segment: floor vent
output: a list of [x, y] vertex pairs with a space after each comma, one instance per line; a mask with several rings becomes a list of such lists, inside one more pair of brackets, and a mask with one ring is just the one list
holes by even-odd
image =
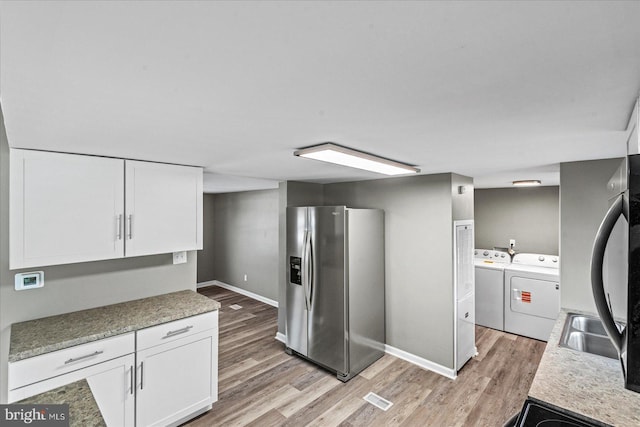
[[393, 404], [393, 403], [387, 400], [372, 392], [369, 392], [363, 399], [368, 402], [375, 406], [384, 411], [387, 411]]
[[233, 304], [228, 307], [234, 310], [238, 310], [242, 308], [243, 307], [237, 304]]

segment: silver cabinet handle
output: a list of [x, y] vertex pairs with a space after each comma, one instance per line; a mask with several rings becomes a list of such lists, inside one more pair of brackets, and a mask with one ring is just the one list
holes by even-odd
[[131, 365], [130, 370], [130, 394], [133, 395], [134, 393], [135, 384], [134, 383], [134, 367], [135, 366]]
[[131, 214], [127, 216], [127, 237], [130, 241], [132, 238], [132, 216]]
[[69, 359], [64, 362], [65, 366], [67, 364], [81, 360], [99, 355], [103, 353], [103, 351], [96, 351], [93, 353], [78, 357]]
[[193, 326], [187, 326], [178, 330], [172, 331], [167, 332], [167, 334], [162, 339], [188, 332], [189, 330], [193, 328]]
[[142, 361], [141, 360], [140, 369], [141, 385], [140, 390], [143, 390], [143, 376], [144, 362]]
[[117, 216], [116, 223], [117, 232], [116, 234], [117, 240], [121, 240], [122, 238], [122, 214], [120, 214]]

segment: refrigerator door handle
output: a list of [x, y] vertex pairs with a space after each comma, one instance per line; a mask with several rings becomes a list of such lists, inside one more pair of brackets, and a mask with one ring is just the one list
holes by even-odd
[[307, 237], [308, 231], [305, 229], [303, 236], [302, 248], [301, 265], [301, 282], [303, 290], [305, 301], [305, 307], [308, 312], [307, 299], [307, 287], [306, 283], [307, 277], [307, 259], [306, 255], [307, 253], [306, 249], [307, 241]]
[[607, 243], [618, 218], [622, 215], [628, 220], [626, 212], [624, 208], [624, 199], [622, 193], [616, 199], [607, 212], [596, 234], [592, 252], [591, 263], [591, 277], [592, 291], [598, 313], [602, 321], [604, 327], [619, 354], [623, 353], [622, 352], [626, 329], [621, 332], [617, 329], [612, 313], [609, 308], [604, 288], [603, 271], [604, 256]]
[[310, 290], [312, 278], [313, 270], [313, 265], [311, 246], [311, 231], [305, 231], [303, 247], [303, 286], [305, 298], [305, 304], [307, 308], [307, 312], [311, 310], [311, 303]]
[[310, 233], [309, 232], [308, 253], [309, 266], [308, 287], [308, 304], [309, 310], [311, 310], [312, 300], [313, 300], [314, 282], [313, 278], [314, 276], [313, 248], [313, 241]]
[[308, 243], [308, 240], [310, 232], [305, 229], [303, 237], [302, 255], [301, 278], [302, 285], [305, 301], [305, 305], [307, 312], [310, 309], [308, 301], [308, 292], [309, 270]]

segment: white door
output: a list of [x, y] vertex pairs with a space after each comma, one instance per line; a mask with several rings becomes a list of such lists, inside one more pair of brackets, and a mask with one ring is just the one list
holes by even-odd
[[475, 355], [475, 299], [474, 292], [475, 288], [474, 259], [474, 235], [473, 220], [465, 220], [461, 221], [454, 221], [454, 234], [453, 238], [454, 248], [454, 300], [456, 317], [454, 319], [455, 336], [454, 341], [455, 357], [454, 362], [456, 371], [462, 368], [465, 362]]
[[134, 256], [202, 249], [202, 168], [126, 160], [126, 256]]
[[474, 303], [474, 295], [472, 294], [467, 296], [463, 299], [458, 301], [456, 309], [457, 313], [457, 341], [456, 364], [456, 370], [460, 370], [465, 363], [476, 354], [475, 343], [475, 326]]
[[551, 319], [556, 319], [560, 311], [559, 282], [537, 279], [524, 276], [524, 277], [516, 275], [510, 278], [510, 306], [512, 312]]
[[119, 359], [120, 363], [113, 367], [94, 374], [86, 378], [93, 395], [99, 407], [107, 426], [120, 426], [124, 427], [133, 426], [135, 421], [134, 410], [135, 406], [135, 370], [134, 355], [132, 354]]
[[16, 149], [10, 149], [10, 269], [81, 262], [122, 257], [124, 253], [122, 226], [124, 207], [124, 161], [120, 159]]
[[217, 348], [217, 337], [199, 335], [194, 341], [194, 336], [137, 352], [138, 362], [136, 425], [148, 427], [169, 425], [211, 405], [217, 396], [217, 386], [212, 382], [217, 381], [217, 373], [212, 370], [217, 367], [217, 355], [213, 355], [213, 348]]
[[503, 270], [492, 269], [488, 268], [475, 267], [475, 304], [476, 324], [487, 327], [499, 330], [504, 330], [504, 274]]

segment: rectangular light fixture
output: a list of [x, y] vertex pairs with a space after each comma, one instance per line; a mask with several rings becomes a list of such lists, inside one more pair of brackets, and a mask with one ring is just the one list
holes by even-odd
[[388, 175], [398, 175], [421, 172], [417, 168], [401, 163], [362, 152], [331, 143], [322, 144], [298, 150], [294, 152], [294, 156], [304, 157], [331, 163]]
[[524, 187], [531, 186], [537, 186], [541, 185], [541, 181], [539, 180], [516, 180], [518, 181], [513, 181], [512, 184], [514, 186]]

